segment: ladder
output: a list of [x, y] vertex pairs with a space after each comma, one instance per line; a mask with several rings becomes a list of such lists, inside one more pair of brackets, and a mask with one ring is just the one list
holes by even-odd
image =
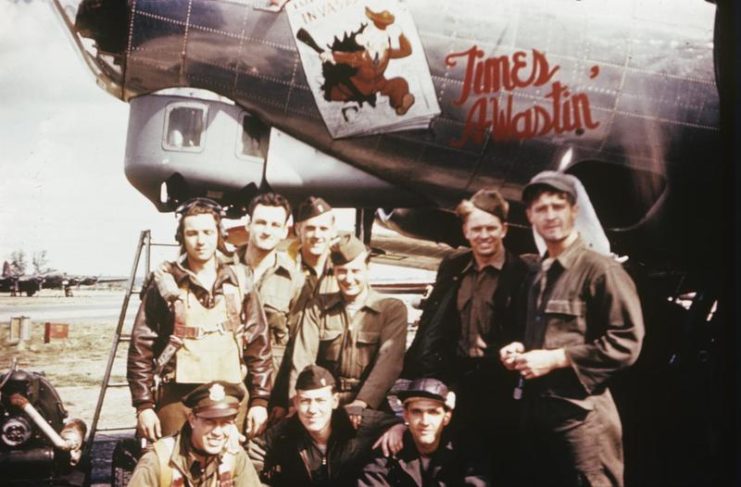
[[130, 342], [131, 334], [124, 334], [123, 330], [130, 301], [132, 295], [141, 293], [141, 289], [134, 289], [142, 255], [144, 256], [144, 279], [149, 275], [151, 268], [151, 247], [175, 247], [179, 245], [172, 243], [152, 243], [150, 230], [143, 230], [140, 234], [132, 267], [117, 324], [113, 337], [107, 364], [101, 384], [100, 391], [85, 449], [83, 457], [90, 460], [96, 434], [100, 432], [121, 432], [134, 430], [136, 425], [99, 428], [98, 425], [108, 389], [129, 387], [127, 381], [111, 383], [111, 376], [118, 349], [120, 344]]

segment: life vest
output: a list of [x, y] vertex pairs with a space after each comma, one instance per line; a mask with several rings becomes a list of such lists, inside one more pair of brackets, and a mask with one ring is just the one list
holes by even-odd
[[180, 287], [185, 299], [174, 302], [175, 320], [173, 334], [181, 340], [182, 344], [176, 352], [175, 383], [200, 384], [218, 380], [234, 383], [241, 383], [247, 371], [242, 362], [241, 311], [244, 293], [239, 271], [235, 269], [240, 285], [223, 284], [223, 299], [219, 299], [213, 308], [205, 308], [191, 291], [187, 279]]
[[[175, 437], [163, 437], [154, 443], [153, 448], [159, 462], [159, 486], [185, 487], [186, 481], [181, 471], [173, 466], [170, 461], [175, 447]], [[236, 465], [236, 457], [233, 453], [226, 452], [221, 458], [218, 467], [218, 480], [215, 485], [222, 487], [233, 487], [234, 470]]]

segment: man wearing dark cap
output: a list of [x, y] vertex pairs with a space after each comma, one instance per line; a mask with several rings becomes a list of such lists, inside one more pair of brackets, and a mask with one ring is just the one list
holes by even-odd
[[288, 321], [288, 326], [291, 340], [285, 352], [286, 359], [282, 361], [277, 374], [270, 403], [271, 407], [271, 421], [275, 421], [285, 416], [289, 407], [288, 386], [290, 371], [290, 357], [293, 344], [293, 339], [309, 305], [318, 294], [326, 294], [339, 291], [333, 275], [333, 270], [329, 257], [329, 246], [336, 235], [334, 214], [330, 205], [322, 198], [310, 196], [298, 206], [294, 219], [298, 240], [295, 245], [288, 248], [288, 255], [292, 257], [303, 276], [303, 285], [297, 297], [293, 302]]
[[544, 239], [547, 250], [542, 259], [540, 270], [529, 285], [524, 340], [512, 342], [500, 350], [501, 360], [508, 369], [518, 371], [525, 380], [523, 400], [527, 467], [523, 472], [532, 474], [532, 478], [522, 478], [526, 485], [588, 486], [623, 486], [623, 457], [620, 418], [606, 382], [618, 371], [634, 363], [640, 352], [644, 332], [641, 305], [633, 282], [617, 260], [588, 249], [573, 226], [578, 212], [577, 183], [575, 177], [548, 170], [535, 176], [524, 189], [523, 196], [528, 218], [535, 231]]
[[266, 435], [267, 452], [262, 477], [264, 482], [273, 487], [316, 486], [355, 486], [360, 469], [370, 456], [371, 446], [382, 433], [390, 428], [403, 428], [399, 419], [390, 414], [367, 409], [363, 411], [358, 428], [353, 427], [346, 411], [338, 408], [339, 400], [334, 376], [327, 370], [316, 365], [308, 365], [298, 376], [296, 382], [296, 393], [292, 401], [297, 414], [280, 422], [269, 429]]
[[217, 381], [199, 386], [181, 400], [189, 410], [188, 420], [177, 435], [160, 438], [139, 461], [128, 485], [132, 487], [198, 486], [261, 486], [259, 479], [240, 444], [240, 434], [234, 422], [244, 395], [239, 384]]
[[483, 189], [458, 205], [456, 211], [462, 222], [462, 231], [471, 248], [444, 259], [440, 265], [433, 290], [425, 304], [415, 339], [405, 357], [404, 377], [412, 379], [419, 377], [433, 377], [441, 379], [453, 387], [459, 399], [458, 414], [452, 426], [467, 440], [480, 443], [480, 448], [492, 452], [495, 481], [504, 477], [511, 463], [508, 459], [515, 436], [517, 403], [513, 396], [517, 376], [504, 369], [499, 360], [499, 348], [522, 335], [515, 319], [516, 304], [528, 270], [524, 262], [504, 247], [503, 240], [507, 232], [508, 204], [496, 190]]
[[412, 381], [408, 389], [398, 393], [398, 398], [404, 402], [404, 418], [408, 429], [403, 438], [403, 448], [394, 457], [384, 456], [379, 452], [365, 467], [358, 482], [359, 487], [394, 486], [416, 486], [421, 487], [444, 486], [485, 486], [490, 485], [485, 462], [478, 460], [481, 452], [470, 449], [464, 452], [446, 433], [446, 428], [451, 420], [455, 403], [455, 396], [442, 381], [432, 378], [425, 378]]
[[407, 309], [400, 300], [379, 294], [370, 287], [368, 276], [369, 254], [364, 244], [354, 236], [346, 235], [332, 248], [331, 258], [340, 292], [317, 296], [300, 325], [293, 350], [289, 394], [293, 395], [297, 376], [307, 365], [316, 364], [326, 368], [335, 376], [338, 386], [340, 404], [349, 408], [354, 426], [358, 426], [361, 418], [360, 412], [366, 408], [378, 409], [384, 407], [387, 393], [398, 377], [402, 369], [407, 327]]

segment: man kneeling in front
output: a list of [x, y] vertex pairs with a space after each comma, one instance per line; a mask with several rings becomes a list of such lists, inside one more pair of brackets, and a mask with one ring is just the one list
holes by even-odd
[[397, 429], [393, 436], [400, 437], [401, 421], [391, 414], [367, 408], [358, 414], [362, 417], [356, 430], [345, 407], [340, 409], [335, 377], [328, 370], [316, 365], [307, 365], [298, 376], [293, 401], [296, 414], [282, 420], [266, 432], [265, 466], [262, 473], [264, 482], [273, 487], [334, 487], [355, 486], [360, 469], [370, 457], [372, 445], [384, 431]]
[[412, 381], [408, 389], [397, 394], [404, 403], [404, 418], [408, 428], [403, 438], [403, 448], [394, 456], [385, 456], [379, 452], [371, 462], [365, 466], [358, 483], [359, 487], [398, 486], [438, 487], [459, 486], [490, 486], [487, 465], [477, 457], [478, 452], [467, 450], [443, 433], [446, 427], [450, 423], [455, 405], [455, 396], [442, 381], [432, 378], [424, 378]]
[[234, 422], [244, 393], [238, 384], [216, 381], [199, 386], [181, 399], [183, 404], [190, 409], [187, 422], [176, 435], [162, 438], [155, 442], [152, 449], [140, 459], [129, 483], [129, 487], [178, 486], [198, 487], [215, 486], [261, 486], [256, 472], [240, 444], [241, 436]]

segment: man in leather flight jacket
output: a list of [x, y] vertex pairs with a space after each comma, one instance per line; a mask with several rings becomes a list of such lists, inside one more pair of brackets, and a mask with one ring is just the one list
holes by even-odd
[[127, 377], [132, 397], [132, 404], [137, 410], [137, 429], [140, 435], [154, 441], [160, 437], [176, 433], [187, 419], [187, 410], [179, 399], [202, 384], [217, 380], [243, 384], [248, 395], [248, 404], [243, 404], [236, 422], [241, 427], [247, 405], [245, 432], [251, 435], [258, 434], [264, 427], [267, 417], [266, 405], [270, 395], [272, 380], [272, 362], [267, 323], [259, 298], [252, 286], [250, 277], [239, 267], [227, 264], [218, 252], [226, 253], [220, 225], [221, 208], [216, 202], [203, 198], [195, 198], [177, 210], [181, 216], [176, 236], [184, 255], [177, 261], [163, 264], [144, 287], [142, 300], [134, 323], [127, 364]]

